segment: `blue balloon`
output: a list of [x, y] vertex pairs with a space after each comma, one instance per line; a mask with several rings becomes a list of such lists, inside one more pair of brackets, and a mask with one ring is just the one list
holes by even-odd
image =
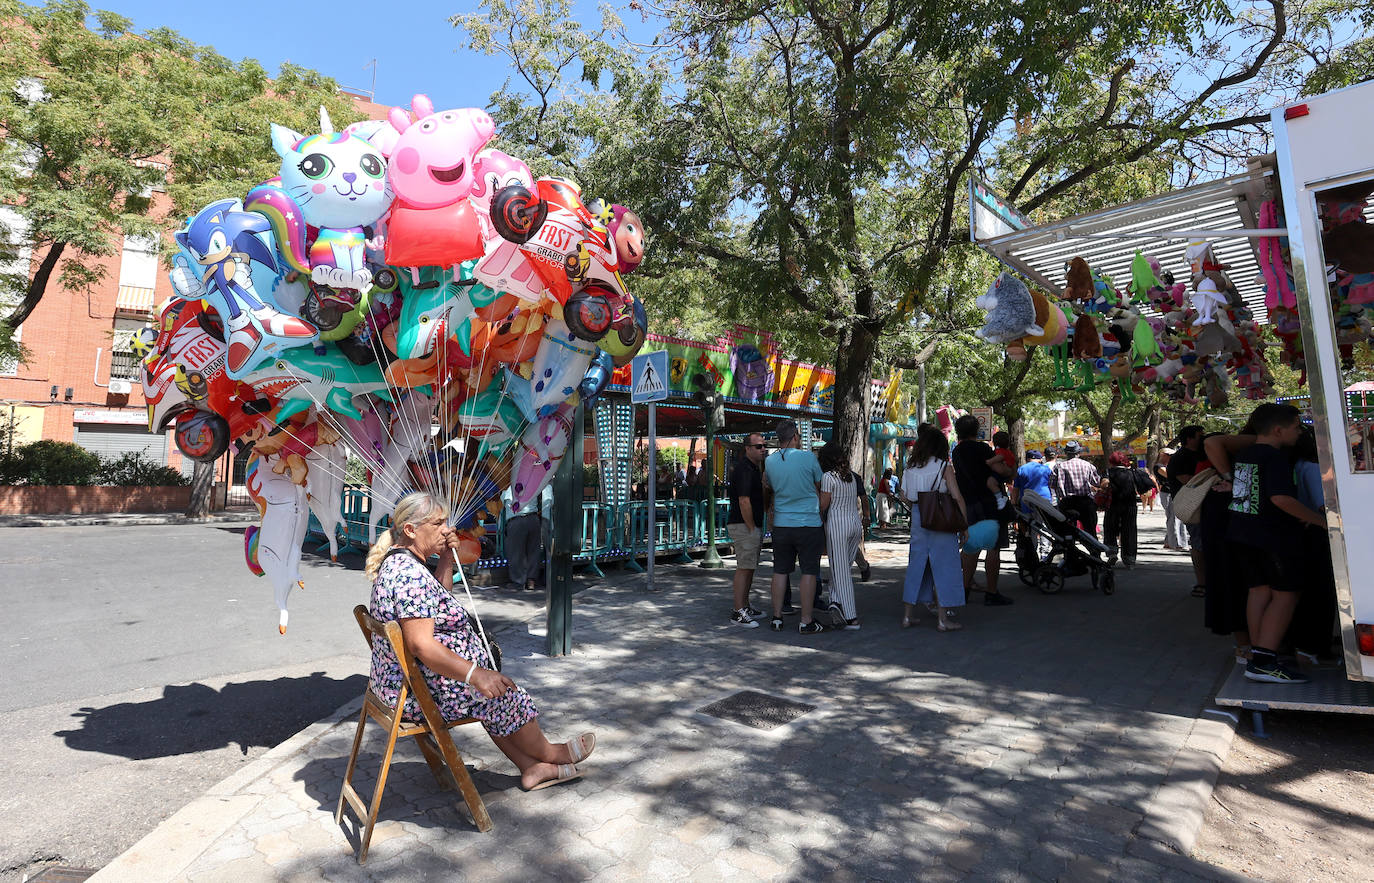
[[614, 369], [613, 357], [607, 352], [599, 351], [577, 388], [583, 403], [589, 407], [594, 404], [597, 398], [609, 383]]
[[967, 537], [962, 549], [964, 553], [971, 554], [981, 551], [993, 549], [997, 543], [999, 531], [999, 523], [993, 519], [985, 519], [968, 526]]

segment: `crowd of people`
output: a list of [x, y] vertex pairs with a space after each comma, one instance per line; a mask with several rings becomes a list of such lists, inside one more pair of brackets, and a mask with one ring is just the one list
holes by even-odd
[[[757, 629], [764, 614], [749, 603], [767, 518], [773, 545], [769, 627], [780, 632], [788, 615], [797, 615], [800, 635], [862, 627], [854, 593], [853, 566], [869, 577], [862, 544], [869, 523], [887, 526], [902, 507], [910, 510], [910, 539], [901, 595], [901, 627], [916, 626], [923, 608], [935, 613], [937, 631], [959, 631], [958, 611], [976, 591], [988, 607], [1014, 603], [999, 590], [1000, 550], [1008, 547], [1017, 509], [1025, 513], [1029, 495], [1042, 496], [1094, 537], [1101, 511], [1102, 537], [1111, 555], [1130, 568], [1138, 555], [1137, 514], [1159, 498], [1166, 517], [1165, 549], [1189, 553], [1196, 578], [1193, 594], [1204, 598], [1204, 624], [1215, 633], [1232, 636], [1247, 679], [1278, 684], [1304, 683], [1306, 675], [1279, 657], [1286, 648], [1310, 664], [1328, 660], [1332, 652], [1336, 597], [1314, 434], [1291, 405], [1259, 404], [1239, 434], [1205, 434], [1201, 426], [1186, 426], [1150, 472], [1117, 451], [1100, 471], [1072, 440], [1060, 452], [1029, 450], [1018, 466], [1004, 432], [983, 443], [976, 417], [963, 416], [954, 423], [955, 444], [937, 427], [923, 423], [900, 471], [887, 468], [874, 486], [874, 511], [862, 477], [852, 471], [844, 451], [832, 442], [816, 453], [802, 449], [801, 433], [790, 419], [778, 422], [774, 451], [760, 433], [750, 433], [729, 477], [728, 532], [736, 553], [731, 622]], [[437, 498], [418, 492], [402, 499], [367, 559], [373, 617], [399, 622], [408, 648], [423, 665], [427, 684], [445, 718], [478, 717], [495, 743], [520, 770], [522, 787], [535, 790], [577, 778], [596, 741], [590, 732], [563, 743], [550, 742], [539, 727], [533, 700], [506, 675], [478, 623], [451, 593], [456, 537]], [[533, 585], [544, 499], [517, 511], [507, 500], [512, 585]], [[370, 685], [385, 700], [396, 701], [401, 685], [401, 670], [388, 643], [375, 641]], [[821, 557], [830, 560], [829, 597], [820, 595]], [[791, 605], [792, 575], [796, 573], [799, 607]], [[976, 582], [979, 557], [985, 553], [983, 585]]]

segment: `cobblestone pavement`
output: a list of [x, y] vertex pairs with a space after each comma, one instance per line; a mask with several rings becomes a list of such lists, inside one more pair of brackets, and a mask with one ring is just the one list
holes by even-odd
[[[1012, 571], [1002, 585], [1018, 602], [1006, 608], [966, 607], [961, 632], [937, 633], [930, 615], [915, 629], [899, 629], [899, 589], [906, 548], [898, 542], [871, 543], [874, 579], [858, 585], [862, 630], [801, 637], [792, 618], [782, 633], [737, 628], [728, 622], [728, 571], [660, 566], [657, 593], [643, 592], [643, 577], [620, 573], [576, 596], [572, 657], [542, 657], [542, 615], [500, 634], [509, 673], [534, 695], [551, 738], [595, 728], [600, 741], [583, 780], [529, 795], [520, 791], [515, 770], [476, 727], [459, 728], [455, 736], [496, 825], [491, 834], [478, 834], [456, 794], [438, 789], [412, 739], [400, 746], [365, 867], [354, 863], [354, 825], [341, 830], [331, 818], [356, 722], [356, 706], [319, 725], [178, 814], [94, 879], [277, 880], [774, 879], [1073, 880], [1232, 879], [1228, 873], [1187, 859], [1231, 731], [1200, 713], [1229, 658], [1225, 644], [1204, 632], [1185, 556], [1146, 551], [1134, 571], [1119, 571], [1116, 595], [1103, 596], [1078, 577], [1054, 597], [1023, 588]], [[696, 709], [745, 688], [814, 704], [817, 709], [776, 730], [763, 731], [705, 716]], [[376, 770], [381, 730], [372, 724], [360, 768]], [[1142, 547], [1159, 547], [1162, 517], [1142, 517]]]

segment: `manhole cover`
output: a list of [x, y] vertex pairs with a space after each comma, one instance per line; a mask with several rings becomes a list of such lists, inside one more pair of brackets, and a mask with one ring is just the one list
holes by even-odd
[[43, 869], [35, 875], [28, 878], [30, 883], [81, 883], [94, 875], [96, 871], [92, 869], [82, 869], [63, 866], [50, 866]]
[[816, 706], [752, 691], [742, 691], [698, 709], [702, 713], [762, 730], [770, 730], [786, 724], [811, 711], [815, 710]]

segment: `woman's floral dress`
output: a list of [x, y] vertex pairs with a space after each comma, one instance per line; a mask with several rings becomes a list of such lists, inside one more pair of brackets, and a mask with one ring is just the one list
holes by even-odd
[[[370, 607], [371, 616], [382, 622], [411, 618], [429, 618], [434, 620], [434, 635], [439, 642], [462, 658], [489, 669], [492, 665], [482, 641], [467, 612], [417, 558], [408, 551], [389, 555], [383, 562], [373, 585]], [[444, 720], [478, 717], [491, 736], [508, 736], [538, 716], [538, 712], [530, 696], [519, 686], [496, 698], [486, 699], [474, 688], [455, 679], [435, 674], [420, 663], [426, 682]], [[383, 701], [394, 706], [403, 682], [400, 667], [389, 641], [374, 636], [372, 653], [370, 686]], [[404, 718], [417, 721], [422, 719], [418, 704], [412, 695], [407, 700]]]

